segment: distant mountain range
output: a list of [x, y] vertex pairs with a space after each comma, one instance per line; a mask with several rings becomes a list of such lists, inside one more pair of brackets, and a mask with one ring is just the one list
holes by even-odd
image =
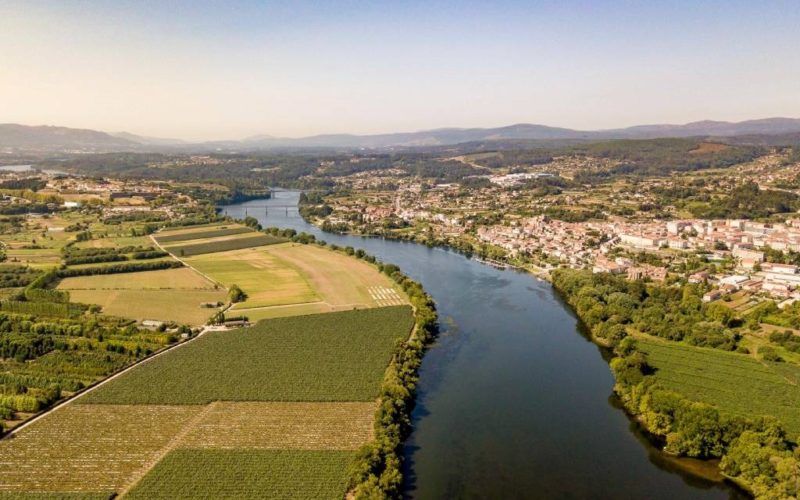
[[438, 146], [480, 141], [523, 140], [591, 140], [614, 139], [647, 139], [667, 137], [683, 137], [784, 136], [789, 137], [800, 133], [800, 119], [786, 118], [769, 118], [739, 122], [702, 121], [679, 125], [643, 125], [616, 129], [585, 131], [531, 124], [520, 124], [495, 128], [444, 128], [414, 132], [367, 135], [337, 134], [318, 135], [300, 138], [285, 138], [262, 135], [247, 138], [240, 141], [213, 141], [194, 143], [173, 139], [145, 137], [123, 132], [112, 134], [92, 130], [50, 126], [29, 126], [14, 124], [0, 124], [0, 148], [39, 151], [187, 151], [208, 151], [212, 150], [243, 151], [288, 148], [363, 148], [372, 149]]

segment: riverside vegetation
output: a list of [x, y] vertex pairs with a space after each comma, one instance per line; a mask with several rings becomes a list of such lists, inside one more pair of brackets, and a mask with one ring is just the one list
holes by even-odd
[[741, 343], [741, 324], [753, 318], [740, 318], [718, 304], [703, 304], [699, 287], [691, 285], [671, 287], [629, 281], [607, 274], [593, 274], [588, 271], [560, 269], [552, 273], [554, 286], [563, 294], [596, 341], [613, 349], [614, 356], [610, 363], [616, 382], [614, 389], [629, 413], [654, 436], [663, 440], [666, 452], [684, 456], [721, 459], [719, 468], [728, 477], [760, 498], [797, 498], [800, 482], [800, 449], [796, 446], [800, 431], [800, 392], [797, 387], [800, 376], [800, 367], [761, 353], [755, 358]]

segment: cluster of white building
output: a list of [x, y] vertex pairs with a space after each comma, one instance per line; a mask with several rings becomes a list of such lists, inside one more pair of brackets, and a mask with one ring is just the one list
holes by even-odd
[[782, 251], [788, 250], [800, 251], [800, 219], [792, 219], [784, 223], [771, 224], [742, 220], [732, 220], [676, 220], [665, 222], [654, 222], [639, 224], [612, 224], [614, 232], [618, 233], [621, 243], [637, 248], [646, 249], [669, 248], [687, 250], [710, 250], [722, 248], [733, 250], [735, 256], [752, 264], [763, 260], [763, 252], [757, 250], [766, 247]]
[[[477, 236], [480, 240], [505, 249], [513, 256], [523, 253], [532, 254], [539, 251], [546, 256], [557, 258], [561, 261], [577, 267], [591, 263], [602, 249], [608, 249], [611, 242], [600, 244], [599, 239], [602, 234], [607, 234], [606, 223], [570, 223], [551, 219], [545, 216], [537, 216], [525, 219], [513, 225], [480, 226], [477, 231]], [[586, 243], [593, 239], [599, 244], [590, 246]]]

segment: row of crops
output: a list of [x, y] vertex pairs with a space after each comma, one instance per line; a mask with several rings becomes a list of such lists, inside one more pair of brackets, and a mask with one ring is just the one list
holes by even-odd
[[284, 242], [284, 239], [275, 237], [270, 235], [253, 233], [253, 236], [233, 237], [229, 239], [215, 240], [203, 242], [173, 245], [165, 247], [169, 252], [180, 257], [186, 257], [203, 254], [221, 252], [274, 244]]
[[151, 471], [126, 497], [134, 499], [213, 498], [241, 498], [320, 499], [340, 500], [346, 488], [346, 475], [342, 473], [355, 456], [354, 451], [308, 450], [177, 450], [170, 453], [154, 467]]
[[173, 233], [159, 235], [156, 237], [159, 244], [198, 239], [221, 237], [253, 232], [253, 229], [243, 226], [218, 226], [202, 230], [184, 231]]
[[648, 354], [648, 361], [656, 370], [656, 378], [666, 387], [679, 391], [694, 400], [708, 402], [732, 413], [744, 416], [753, 415], [772, 415], [779, 418], [789, 432], [795, 435], [800, 434], [800, 387], [792, 381], [800, 377], [800, 367], [783, 363], [761, 362], [749, 356], [717, 350], [648, 341], [639, 341], [640, 348]]
[[410, 306], [388, 307], [273, 319], [262, 322], [251, 328], [225, 332], [209, 332], [192, 344], [137, 367], [124, 377], [113, 380], [84, 398], [84, 403], [117, 404], [205, 404], [214, 401], [373, 401], [377, 398], [381, 380], [396, 342], [408, 336], [414, 322]]

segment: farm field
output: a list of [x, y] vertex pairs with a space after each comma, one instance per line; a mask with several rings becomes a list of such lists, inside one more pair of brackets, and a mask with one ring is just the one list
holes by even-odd
[[243, 307], [260, 307], [293, 304], [319, 301], [320, 297], [315, 291], [309, 281], [295, 266], [289, 265], [284, 261], [275, 257], [266, 249], [270, 247], [256, 247], [220, 253], [207, 254], [185, 259], [188, 264], [203, 274], [229, 287], [235, 283], [248, 294], [247, 300], [239, 305]]
[[145, 264], [157, 262], [174, 261], [175, 259], [169, 255], [164, 257], [161, 257], [149, 259], [132, 259], [121, 261], [100, 262], [92, 263], [67, 265], [68, 269], [78, 269], [111, 266], [121, 264]]
[[146, 319], [178, 322], [191, 325], [202, 325], [217, 309], [200, 307], [204, 303], [224, 302], [227, 297], [226, 291], [220, 287], [216, 290], [214, 284], [190, 268], [171, 269], [119, 274], [97, 275], [66, 278], [59, 283], [58, 289], [68, 291], [72, 300], [77, 302], [101, 305], [104, 314], [140, 320]]
[[245, 226], [229, 224], [214, 226], [207, 226], [189, 231], [185, 230], [181, 231], [167, 232], [158, 233], [155, 237], [159, 244], [163, 245], [173, 242], [198, 239], [210, 238], [247, 233], [253, 233], [252, 229]]
[[130, 493], [127, 498], [141, 499], [193, 497], [200, 498], [273, 498], [306, 500], [311, 499], [342, 499], [346, 486], [346, 476], [343, 472], [355, 455], [353, 451], [283, 450], [175, 450], [158, 463]]
[[236, 284], [247, 293], [248, 299], [234, 306], [230, 313], [246, 315], [251, 321], [278, 317], [407, 304], [406, 299], [393, 282], [367, 263], [317, 246], [286, 243], [280, 244], [198, 256], [185, 259], [186, 263], [215, 280], [227, 286]]
[[179, 444], [181, 448], [204, 449], [208, 448], [227, 449], [296, 449], [319, 450], [355, 450], [373, 438], [372, 424], [377, 405], [373, 402], [216, 402], [192, 427]]
[[221, 252], [259, 246], [269, 245], [285, 241], [286, 240], [269, 235], [252, 232], [214, 238], [209, 238], [194, 240], [189, 240], [172, 245], [162, 247], [177, 257], [187, 257], [217, 252]]
[[398, 293], [392, 281], [369, 264], [357, 259], [313, 245], [286, 244], [267, 248], [269, 253], [295, 266], [307, 275], [309, 280], [327, 303], [334, 306], [377, 307], [406, 304], [405, 299]]
[[383, 374], [397, 340], [408, 336], [413, 325], [413, 316], [409, 305], [392, 307], [273, 319], [247, 329], [209, 333], [182, 348], [174, 350], [135, 368], [122, 377], [113, 380], [84, 397], [83, 403], [124, 404], [204, 404], [215, 400], [238, 401], [372, 401], [376, 399]]
[[791, 435], [797, 437], [800, 433], [800, 387], [797, 382], [800, 378], [800, 367], [784, 363], [769, 363], [759, 361], [749, 356], [712, 349], [670, 344], [651, 340], [639, 340], [639, 345], [648, 355], [649, 363], [656, 368], [656, 378], [663, 386], [681, 393], [692, 399], [708, 402], [730, 413], [740, 415], [770, 415], [779, 419]]
[[127, 236], [122, 234], [96, 238], [86, 241], [79, 242], [75, 244], [75, 248], [108, 248], [132, 246], [147, 246], [152, 245], [152, 241], [147, 236]]
[[[159, 461], [166, 456], [166, 467], [172, 454], [189, 454], [202, 461], [206, 454], [221, 450], [238, 453], [264, 451], [284, 453], [305, 452], [312, 457], [329, 453], [349, 459], [358, 448], [373, 438], [372, 421], [376, 406], [375, 402], [313, 403], [233, 403], [217, 402], [205, 405], [86, 405], [79, 402], [58, 409], [51, 415], [34, 423], [13, 439], [0, 441], [0, 498], [19, 497], [14, 493], [49, 494], [62, 498], [60, 492], [91, 494], [103, 499], [132, 486], [144, 476], [143, 487], [147, 488], [153, 479], [148, 471], [156, 464], [153, 474], [158, 481], [161, 466]], [[290, 476], [305, 475], [305, 481], [324, 483], [330, 478], [309, 475], [305, 465], [289, 461], [281, 465]], [[337, 463], [339, 480], [346, 464]], [[267, 474], [275, 469], [260, 469]], [[248, 487], [262, 487], [251, 482]], [[221, 467], [212, 463], [208, 467]]]
[[35, 422], [12, 439], [0, 441], [0, 492], [88, 492], [108, 494], [123, 486], [129, 477], [147, 465], [149, 460], [174, 437], [175, 429], [187, 422], [203, 408], [195, 406], [120, 406], [71, 404], [57, 410], [51, 415]]
[[153, 236], [159, 237], [161, 236], [190, 235], [194, 233], [212, 230], [218, 230], [223, 228], [240, 227], [244, 227], [237, 223], [215, 222], [209, 222], [209, 223], [169, 228], [164, 228]]

